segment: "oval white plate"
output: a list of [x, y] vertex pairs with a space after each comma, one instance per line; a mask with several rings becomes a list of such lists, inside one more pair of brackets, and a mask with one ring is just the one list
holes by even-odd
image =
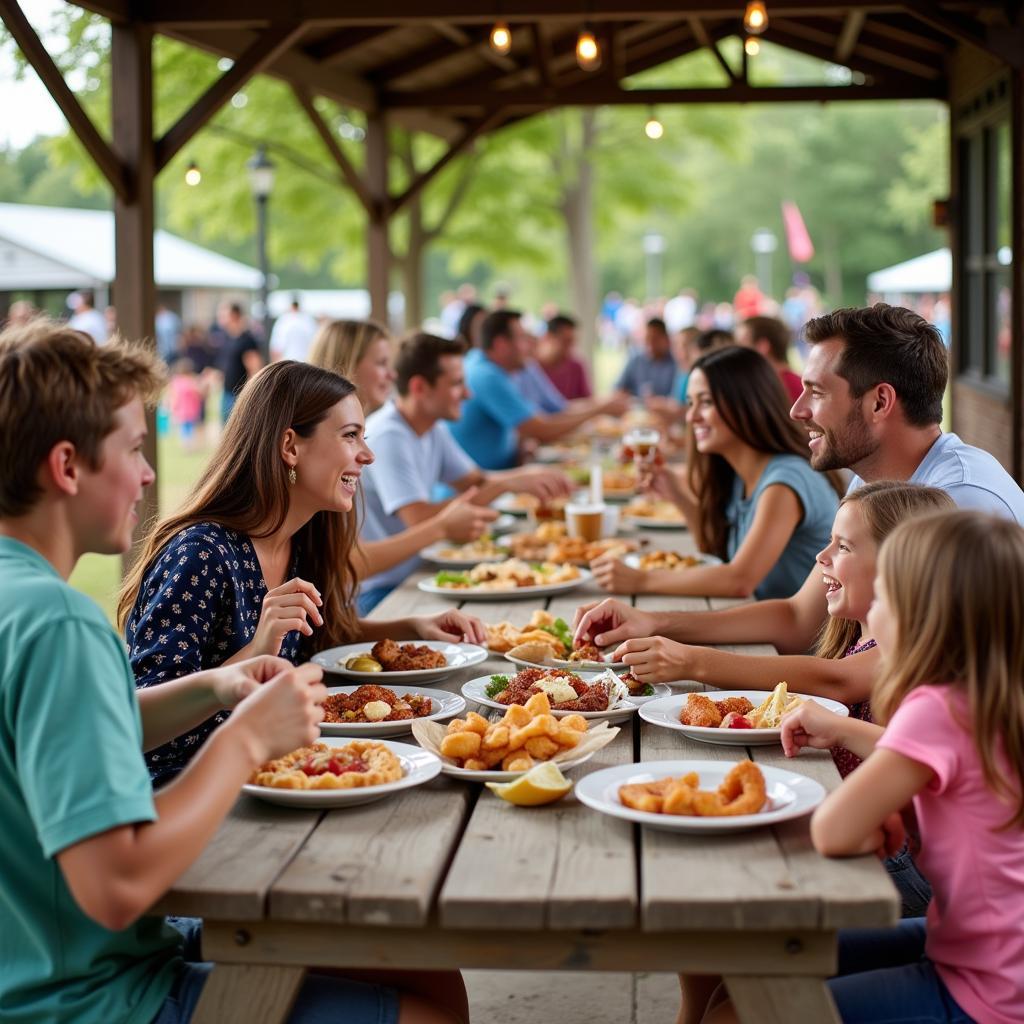
[[461, 546], [448, 541], [441, 541], [431, 545], [420, 552], [420, 557], [433, 564], [450, 567], [463, 568], [471, 568], [477, 564], [501, 561], [505, 560], [509, 557], [507, 551], [503, 550], [491, 555], [468, 555], [458, 556], [442, 554], [445, 550], [456, 549]]
[[446, 597], [458, 601], [468, 600], [473, 601], [506, 601], [510, 599], [522, 599], [552, 595], [571, 591], [589, 582], [592, 576], [589, 570], [579, 569], [580, 577], [563, 582], [499, 590], [491, 589], [483, 590], [476, 588], [452, 588], [437, 586], [430, 577], [418, 581], [418, 589], [424, 592]]
[[[689, 694], [676, 694], [647, 704], [640, 710], [641, 718], [656, 726], [680, 731], [692, 738], [721, 745], [734, 746], [752, 746], [780, 743], [781, 729], [726, 729], [683, 725], [679, 720], [679, 716], [688, 699]], [[764, 701], [770, 691], [753, 691], [713, 690], [703, 694], [714, 700], [721, 700], [731, 697], [745, 697], [756, 707]], [[848, 708], [841, 703], [827, 698], [798, 694], [791, 694], [820, 704], [827, 709], [841, 715], [848, 715]]]
[[649, 782], [669, 776], [680, 776], [690, 772], [699, 773], [701, 790], [715, 790], [734, 764], [718, 761], [668, 760], [616, 766], [591, 773], [576, 783], [575, 796], [585, 805], [610, 816], [642, 824], [659, 830], [693, 834], [722, 834], [762, 827], [806, 815], [819, 805], [826, 795], [824, 787], [814, 780], [785, 769], [759, 765], [765, 778], [767, 795], [766, 808], [756, 814], [721, 817], [705, 817], [659, 814], [634, 810], [623, 805], [618, 798], [619, 787], [626, 784]]
[[616, 672], [624, 672], [628, 670], [629, 666], [621, 662], [608, 663], [586, 662], [572, 662], [557, 659], [549, 662], [539, 663], [512, 656], [509, 652], [502, 656], [510, 662], [522, 668], [556, 668], [579, 672], [588, 672], [601, 671], [605, 669], [610, 669]]
[[[405, 789], [421, 785], [435, 778], [442, 770], [441, 760], [435, 755], [415, 745], [381, 740], [401, 761], [403, 778], [382, 785], [336, 790], [293, 790], [247, 784], [242, 787], [243, 792], [271, 803], [305, 809], [348, 807], [369, 803]], [[331, 747], [341, 747], [351, 742], [351, 738], [323, 736], [320, 741]]]
[[[693, 556], [700, 559], [700, 565], [719, 565], [723, 564], [722, 558], [709, 554], [700, 553]], [[636, 553], [630, 553], [625, 556], [623, 560], [626, 565], [635, 569], [641, 569], [640, 561], [643, 555]], [[679, 567], [674, 571], [685, 571], [686, 568], [695, 568], [696, 566]]]
[[[461, 696], [447, 691], [381, 683], [375, 685], [385, 685], [400, 697], [414, 695], [430, 697], [433, 711], [428, 715], [401, 721], [362, 723], [337, 723], [321, 722], [320, 727], [321, 735], [376, 738], [401, 735], [409, 732], [414, 721], [443, 720], [457, 716], [465, 710], [466, 702]], [[357, 686], [329, 687], [328, 693], [352, 693]]]
[[371, 656], [373, 644], [364, 642], [328, 649], [314, 655], [311, 660], [322, 667], [326, 673], [339, 675], [385, 686], [401, 681], [424, 682], [440, 679], [457, 671], [480, 663], [488, 657], [486, 649], [477, 645], [444, 641], [411, 639], [396, 642], [426, 646], [444, 654], [448, 662], [446, 666], [424, 670], [370, 672], [354, 671], [343, 667], [349, 658], [359, 655]]
[[[606, 719], [611, 722], [626, 720], [637, 711], [643, 701], [655, 698], [622, 698], [619, 704], [605, 711], [580, 712], [567, 710], [552, 710], [552, 715], [557, 718], [563, 718], [575, 714], [589, 720], [597, 720]], [[506, 711], [508, 707], [486, 696], [486, 688], [491, 680], [491, 676], [481, 676], [468, 681], [463, 685], [461, 692], [466, 699], [480, 705], [502, 711]], [[588, 683], [598, 677], [600, 673], [591, 673], [579, 672], [580, 677]], [[663, 684], [655, 687], [658, 696], [669, 691], [668, 687]]]
[[508, 514], [502, 514], [494, 521], [487, 526], [492, 534], [499, 534], [515, 530], [521, 529], [522, 523], [518, 517]]
[[[507, 782], [513, 780], [526, 773], [524, 771], [478, 770], [463, 769], [448, 763], [442, 759], [441, 773], [468, 782]], [[584, 763], [594, 756], [597, 751], [592, 751], [576, 759], [569, 759], [557, 762], [559, 768], [564, 772]]]
[[492, 507], [501, 513], [519, 518], [525, 518], [531, 510], [527, 507], [517, 503], [517, 495], [510, 493], [504, 493], [492, 502]]

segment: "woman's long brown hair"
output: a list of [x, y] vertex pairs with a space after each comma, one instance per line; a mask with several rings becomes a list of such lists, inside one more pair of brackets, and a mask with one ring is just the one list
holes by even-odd
[[961, 723], [970, 735], [981, 762], [986, 784], [1007, 806], [1009, 815], [1004, 827], [1024, 827], [1024, 628], [1024, 531], [1012, 521], [977, 511], [958, 510], [919, 517], [898, 527], [883, 544], [879, 557], [879, 575], [895, 624], [894, 642], [882, 652], [880, 671], [871, 699], [875, 720], [885, 725], [907, 694], [921, 685], [946, 685], [966, 695], [969, 720]]
[[[281, 361], [261, 369], [243, 389], [207, 467], [180, 509], [152, 526], [145, 539], [142, 552], [125, 579], [119, 598], [117, 617], [122, 632], [148, 572], [170, 540], [186, 527], [203, 522], [213, 522], [251, 537], [269, 536], [285, 522], [290, 500], [288, 470], [279, 453], [282, 440], [287, 429], [308, 438], [334, 405], [356, 392], [352, 383], [338, 374], [300, 362]], [[357, 532], [355, 512], [320, 512], [316, 513], [292, 538], [298, 576], [315, 584], [322, 595], [324, 626], [303, 642], [304, 654], [354, 640], [358, 630], [354, 602], [358, 582], [351, 555]]]
[[[794, 454], [809, 462], [810, 455], [805, 430], [789, 417], [789, 400], [778, 374], [768, 361], [756, 351], [738, 346], [730, 346], [707, 354], [695, 362], [690, 372], [700, 370], [705, 376], [717, 412], [739, 440], [757, 451], [772, 454]], [[716, 454], [706, 455], [698, 452], [691, 428], [688, 443], [688, 482], [697, 499], [699, 508], [696, 539], [700, 550], [725, 558], [728, 532], [725, 511], [732, 494], [735, 472], [725, 458]], [[843, 481], [837, 472], [825, 473], [838, 496], [844, 493]]]
[[[887, 536], [902, 522], [916, 515], [931, 512], [954, 509], [955, 505], [948, 493], [937, 488], [895, 481], [879, 481], [864, 485], [844, 497], [839, 505], [856, 504], [875, 544], [880, 546]], [[843, 657], [847, 650], [862, 636], [858, 620], [830, 616], [823, 627], [815, 648], [815, 655], [822, 658], [835, 659]]]

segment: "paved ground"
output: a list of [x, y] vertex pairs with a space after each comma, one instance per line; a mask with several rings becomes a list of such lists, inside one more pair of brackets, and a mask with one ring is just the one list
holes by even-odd
[[678, 983], [675, 975], [589, 972], [558, 972], [544, 973], [463, 971], [469, 993], [473, 1024], [674, 1024], [678, 1007]]

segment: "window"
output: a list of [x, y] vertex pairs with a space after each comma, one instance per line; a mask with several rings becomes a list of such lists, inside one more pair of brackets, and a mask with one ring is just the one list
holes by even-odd
[[960, 371], [1006, 389], [1010, 382], [1012, 289], [1011, 208], [1011, 137], [1006, 82], [989, 89], [961, 112], [958, 147], [960, 207], [961, 211], [959, 332]]

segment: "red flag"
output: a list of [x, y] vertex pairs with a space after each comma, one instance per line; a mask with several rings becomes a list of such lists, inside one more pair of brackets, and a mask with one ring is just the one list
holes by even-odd
[[807, 263], [814, 257], [814, 247], [801, 214], [795, 202], [783, 200], [781, 206], [789, 253], [792, 260], [798, 263]]

